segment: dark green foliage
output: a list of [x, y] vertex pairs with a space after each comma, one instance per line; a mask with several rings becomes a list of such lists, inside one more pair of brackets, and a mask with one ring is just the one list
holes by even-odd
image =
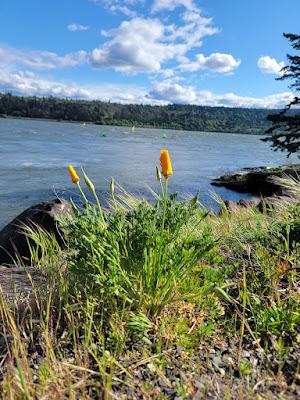
[[[262, 140], [271, 142], [271, 146], [275, 150], [287, 151], [288, 156], [299, 151], [300, 147], [300, 114], [298, 110], [300, 102], [300, 98], [296, 95], [294, 99], [287, 105], [285, 109], [278, 113], [272, 114], [268, 116], [268, 120], [272, 122], [272, 126], [265, 132], [268, 134], [272, 134], [272, 135]], [[292, 55], [288, 54], [287, 56], [289, 64], [282, 69], [283, 75], [277, 80], [283, 80], [290, 79], [294, 82], [290, 86], [290, 88], [295, 90], [298, 94], [300, 91], [300, 55]], [[284, 37], [288, 39], [295, 50], [300, 50], [300, 35], [290, 34], [284, 34]]]
[[201, 131], [263, 133], [270, 125], [266, 118], [270, 111], [257, 109], [213, 107], [190, 105], [178, 105], [154, 106], [137, 104], [125, 105], [107, 102], [63, 99], [56, 98], [20, 97], [9, 94], [0, 94], [0, 114], [21, 117], [42, 118], [69, 121], [82, 121], [106, 125], [112, 125], [146, 127], [178, 129]]
[[300, 321], [299, 304], [295, 299], [290, 299], [286, 301], [280, 301], [277, 305], [274, 301], [269, 307], [265, 307], [259, 304], [252, 310], [255, 314], [257, 323], [257, 329], [259, 332], [261, 337], [265, 338], [269, 336], [273, 336], [281, 340], [287, 344], [291, 345], [300, 332]]

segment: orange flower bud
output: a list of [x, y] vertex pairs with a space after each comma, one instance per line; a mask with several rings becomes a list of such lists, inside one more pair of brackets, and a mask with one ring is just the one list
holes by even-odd
[[68, 171], [71, 177], [73, 183], [76, 184], [80, 182], [80, 179], [72, 165], [70, 164], [68, 168]]
[[165, 178], [167, 178], [173, 174], [171, 161], [170, 158], [168, 150], [161, 150], [160, 153], [160, 161], [162, 170], [162, 174], [163, 174]]

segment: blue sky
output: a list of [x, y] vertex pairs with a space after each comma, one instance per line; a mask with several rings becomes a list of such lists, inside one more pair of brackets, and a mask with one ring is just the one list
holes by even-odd
[[293, 95], [288, 87], [288, 82], [275, 80], [286, 61], [286, 54], [291, 51], [288, 41], [281, 36], [283, 32], [299, 33], [300, 1], [294, 0], [177, 0], [0, 0], [0, 91], [10, 91], [16, 94], [109, 100], [125, 103], [166, 104], [171, 103], [272, 108], [286, 105]]

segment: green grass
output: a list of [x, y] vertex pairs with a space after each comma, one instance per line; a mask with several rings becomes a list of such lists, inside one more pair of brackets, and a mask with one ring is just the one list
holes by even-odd
[[300, 339], [299, 294], [300, 183], [284, 179], [283, 183], [293, 191], [296, 200], [289, 204], [282, 202], [273, 210], [260, 213], [253, 207], [237, 208], [229, 213], [224, 207], [221, 216], [206, 212], [198, 203], [198, 197], [182, 202], [178, 201], [175, 195], [168, 196], [164, 185], [154, 204], [135, 198], [111, 185], [110, 209], [103, 210], [97, 200], [95, 205], [86, 203], [74, 209], [74, 215], [59, 222], [65, 233], [66, 248], [61, 251], [54, 236], [27, 227], [27, 234], [37, 244], [31, 248], [32, 264], [47, 276], [48, 290], [36, 291], [37, 311], [29, 310], [21, 315], [10, 309], [2, 297], [0, 307], [0, 363], [1, 373], [0, 392], [3, 399], [53, 399], [140, 398], [157, 399], [206, 397], [210, 393], [217, 398], [267, 398], [295, 398], [299, 377], [298, 351]]

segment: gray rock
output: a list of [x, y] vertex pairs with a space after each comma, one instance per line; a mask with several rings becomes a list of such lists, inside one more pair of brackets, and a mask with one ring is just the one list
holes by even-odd
[[214, 356], [212, 359], [213, 364], [217, 367], [223, 367], [224, 365], [224, 363], [221, 357], [219, 356]]
[[27, 241], [26, 235], [23, 229], [24, 225], [34, 227], [39, 226], [48, 232], [53, 232], [61, 246], [63, 245], [62, 234], [57, 225], [57, 218], [72, 212], [72, 206], [66, 201], [58, 198], [51, 201], [38, 204], [28, 208], [2, 229], [0, 233], [0, 264], [12, 264], [17, 254], [23, 261], [26, 265], [30, 260], [30, 252]]
[[264, 167], [250, 168], [245, 168], [234, 174], [227, 174], [213, 180], [211, 185], [218, 186], [223, 186], [229, 189], [241, 192], [255, 193], [264, 196], [279, 195], [283, 195], [284, 191], [278, 182], [274, 177], [282, 177], [287, 175], [298, 179], [300, 171], [300, 164], [291, 164], [286, 166], [271, 168]]
[[241, 356], [242, 358], [246, 358], [250, 359], [251, 355], [251, 354], [250, 352], [246, 350], [242, 350], [241, 352]]
[[233, 358], [228, 355], [224, 355], [222, 358], [224, 363], [227, 367], [230, 367], [234, 366], [235, 363]]

